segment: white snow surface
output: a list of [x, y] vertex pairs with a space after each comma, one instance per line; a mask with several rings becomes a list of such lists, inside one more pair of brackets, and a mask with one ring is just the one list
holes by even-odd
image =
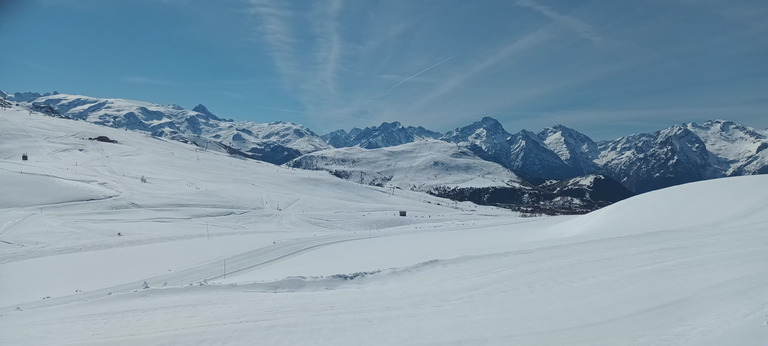
[[373, 149], [366, 149], [358, 147], [340, 148], [314, 152], [295, 159], [286, 165], [309, 169], [324, 170], [331, 172], [349, 172], [348, 180], [358, 182], [362, 181], [366, 184], [375, 184], [398, 187], [405, 190], [427, 191], [438, 186], [468, 188], [521, 186], [521, 179], [511, 171], [496, 163], [482, 160], [466, 148], [445, 141], [429, 139], [395, 146]]
[[[707, 180], [642, 194], [582, 217], [522, 218], [506, 210], [447, 201], [416, 192], [388, 190], [346, 182], [323, 172], [295, 170], [254, 161], [245, 161], [180, 143], [76, 121], [53, 118], [14, 108], [0, 113], [0, 345], [151, 345], [155, 344], [334, 345], [765, 345], [768, 333], [768, 175]], [[119, 143], [101, 143], [86, 138], [106, 135]], [[30, 161], [21, 161], [22, 152], [28, 152]]]

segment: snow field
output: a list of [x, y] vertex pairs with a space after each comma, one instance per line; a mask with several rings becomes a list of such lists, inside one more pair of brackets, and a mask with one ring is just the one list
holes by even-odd
[[[320, 172], [293, 170], [201, 151], [185, 144], [155, 139], [136, 133], [9, 110], [0, 112], [0, 316], [0, 344], [25, 345], [64, 344], [113, 344], [424, 345], [562, 345], [753, 345], [768, 342], [768, 176], [738, 177], [688, 184], [640, 195], [584, 216], [529, 219], [499, 209], [452, 203], [415, 192], [396, 191], [394, 197], [385, 190], [353, 184]], [[118, 140], [117, 144], [82, 140], [99, 134]], [[20, 161], [20, 152], [30, 152], [29, 162]], [[408, 210], [408, 217], [396, 216], [398, 210]]]
[[[13, 305], [105, 289], [127, 282], [150, 280], [154, 286], [159, 276], [186, 273], [172, 279], [185, 284], [224, 274], [224, 262], [235, 270], [328, 242], [396, 232], [406, 232], [422, 223], [435, 224], [475, 218], [474, 213], [440, 206], [436, 203], [455, 205], [441, 199], [400, 190], [393, 196], [381, 189], [344, 182], [325, 173], [287, 169], [259, 162], [239, 160], [179, 143], [75, 121], [58, 119], [12, 110], [2, 114], [2, 143], [4, 161], [0, 173], [5, 188], [0, 198], [0, 264], [2, 271], [0, 306]], [[119, 143], [102, 143], [86, 139], [104, 134]], [[13, 152], [30, 152], [30, 161], [22, 162]], [[409, 218], [395, 216], [400, 209], [409, 210]], [[491, 215], [505, 212], [486, 208]], [[457, 204], [461, 206], [477, 209], [475, 205]], [[223, 263], [210, 268], [211, 261]]]

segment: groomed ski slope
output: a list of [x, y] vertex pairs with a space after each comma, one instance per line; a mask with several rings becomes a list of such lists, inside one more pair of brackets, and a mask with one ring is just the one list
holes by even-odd
[[[0, 345], [102, 344], [423, 345], [429, 344], [566, 345], [763, 345], [768, 339], [768, 175], [728, 178], [684, 185], [640, 195], [580, 217], [523, 218], [504, 210], [451, 202], [421, 194], [361, 186], [317, 172], [293, 170], [198, 150], [187, 145], [75, 121], [50, 118], [17, 110], [0, 111], [0, 308]], [[118, 140], [117, 145], [86, 140], [100, 134]], [[29, 153], [31, 161], [21, 162], [21, 152]], [[397, 210], [408, 210], [408, 217], [396, 217]]]

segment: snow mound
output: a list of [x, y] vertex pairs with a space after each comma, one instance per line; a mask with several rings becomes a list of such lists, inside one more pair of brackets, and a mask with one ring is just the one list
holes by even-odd
[[99, 186], [81, 182], [42, 175], [13, 172], [6, 172], [0, 171], [0, 181], [3, 181], [3, 192], [0, 196], [0, 208], [13, 208], [73, 202], [96, 200], [108, 198], [116, 195], [115, 192]]
[[768, 222], [768, 175], [756, 175], [716, 179], [686, 184], [650, 192], [636, 196], [559, 225], [570, 232], [585, 233], [633, 234], [648, 232], [698, 228], [758, 222]]

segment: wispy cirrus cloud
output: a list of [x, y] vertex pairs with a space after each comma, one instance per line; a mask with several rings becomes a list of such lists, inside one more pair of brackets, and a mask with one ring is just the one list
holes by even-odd
[[427, 94], [419, 98], [412, 106], [409, 112], [416, 113], [420, 107], [428, 106], [432, 103], [449, 94], [463, 88], [471, 79], [496, 66], [503, 63], [507, 63], [516, 55], [530, 50], [536, 47], [548, 38], [548, 34], [545, 30], [541, 29], [528, 35], [505, 46], [489, 56], [474, 64], [469, 68], [453, 75], [451, 78], [439, 84], [439, 86]]
[[[576, 8], [566, 0], [518, 0], [502, 4], [469, 6], [459, 1], [448, 1], [439, 8], [423, 3], [393, 0], [361, 3], [330, 0], [302, 3], [273, 0], [248, 0], [248, 4], [254, 37], [270, 60], [281, 80], [284, 93], [290, 100], [259, 108], [286, 114], [297, 114], [321, 131], [369, 125], [382, 121], [413, 119], [414, 124], [445, 126], [447, 118], [467, 118], [494, 113], [500, 118], [514, 119], [521, 114], [534, 114], [541, 119], [558, 107], [570, 109], [613, 102], [622, 93], [654, 94], [659, 87], [672, 86], [666, 79], [653, 80], [683, 70], [673, 65], [684, 56], [696, 55], [693, 48], [681, 50], [692, 42], [707, 45], [711, 40], [689, 40], [662, 34], [676, 31], [682, 21], [666, 21], [663, 30], [636, 24], [645, 17], [624, 14], [618, 5], [608, 6], [585, 3]], [[646, 14], [678, 9], [661, 4], [653, 5], [630, 5], [632, 12], [650, 6]], [[486, 18], [471, 28], [459, 23], [469, 17]], [[696, 74], [679, 75], [679, 85], [697, 81]], [[612, 31], [597, 30], [611, 25]]]
[[454, 56], [449, 57], [422, 70], [404, 79], [390, 88], [389, 91], [391, 91], [403, 84], [436, 67], [445, 63], [454, 58], [455, 58], [455, 54]]
[[282, 79], [285, 88], [291, 92], [308, 109], [322, 108], [323, 104], [335, 100], [337, 96], [337, 79], [339, 64], [343, 54], [343, 41], [339, 28], [339, 16], [344, 4], [342, 0], [321, 1], [316, 3], [312, 10], [298, 9], [291, 2], [267, 0], [250, 0], [250, 11], [257, 21], [256, 35], [267, 43], [274, 63]]
[[343, 0], [332, 0], [328, 5], [321, 8], [323, 18], [320, 22], [320, 26], [317, 30], [319, 34], [318, 49], [318, 61], [325, 66], [322, 70], [322, 79], [329, 91], [335, 95], [336, 89], [336, 77], [338, 66], [342, 53], [342, 39], [338, 29], [339, 23], [338, 18], [339, 14], [342, 10], [343, 4]]
[[293, 30], [290, 23], [296, 18], [294, 14], [288, 6], [288, 2], [273, 1], [267, 0], [250, 0], [250, 4], [249, 12], [257, 18], [257, 26], [255, 34], [263, 38], [273, 59], [274, 63], [283, 77], [285, 83], [290, 84], [290, 80], [299, 72], [295, 62], [294, 46], [295, 42]]
[[519, 6], [531, 9], [537, 12], [561, 26], [577, 33], [581, 37], [595, 43], [599, 43], [603, 40], [597, 33], [593, 27], [586, 23], [574, 17], [563, 15], [547, 7], [540, 4], [533, 0], [518, 0], [515, 4]]
[[[723, 118], [743, 117], [753, 126], [768, 127], [765, 109], [768, 102], [768, 42], [766, 38], [768, 5], [758, 0], [592, 1], [553, 0], [470, 1], [460, 0], [420, 1], [404, 0], [316, 1], [240, 0], [217, 2], [194, 0], [158, 0], [137, 2], [52, 0], [0, 2], [0, 42], [35, 42], [16, 46], [0, 54], [1, 82], [35, 90], [94, 90], [116, 96], [147, 97], [183, 104], [207, 103], [224, 114], [262, 122], [286, 120], [302, 123], [318, 131], [367, 126], [394, 120], [442, 131], [471, 122], [484, 115], [495, 115], [500, 121], [530, 128], [550, 126], [555, 122], [602, 122], [610, 117], [589, 117], [590, 112], [644, 121], [642, 114], [667, 109], [661, 121], [679, 122], [705, 109], [718, 110]], [[109, 33], [92, 29], [95, 22], [110, 24]], [[50, 35], [35, 34], [54, 24]], [[64, 14], [70, 21], [56, 22]]]

